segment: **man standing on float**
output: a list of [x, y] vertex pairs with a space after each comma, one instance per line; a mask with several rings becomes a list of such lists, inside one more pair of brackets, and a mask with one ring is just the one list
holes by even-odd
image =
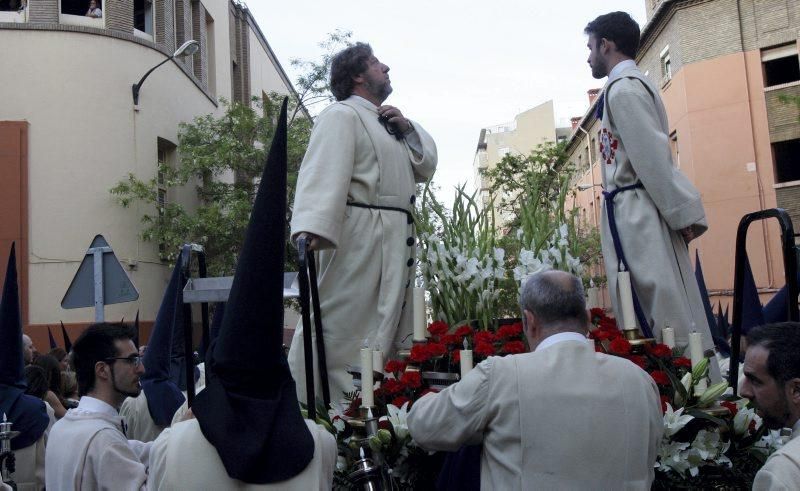
[[[601, 122], [599, 141], [605, 203], [602, 222], [602, 247], [610, 294], [615, 312], [621, 312], [616, 275], [621, 266], [630, 271], [637, 321], [644, 334], [657, 336], [665, 325], [675, 328], [677, 344], [688, 345], [688, 334], [695, 331], [702, 335], [704, 349], [714, 349], [701, 297], [690, 262], [687, 243], [708, 229], [700, 194], [687, 178], [673, 165], [666, 112], [658, 91], [641, 72], [634, 61], [640, 38], [639, 25], [625, 12], [613, 12], [600, 16], [585, 27], [590, 53], [588, 62], [596, 79], [608, 77], [603, 93], [597, 104], [598, 118]], [[718, 377], [718, 370], [712, 366], [712, 377]]]
[[[365, 346], [383, 352], [385, 360], [411, 332], [413, 317], [411, 295], [415, 270], [415, 241], [412, 215], [415, 199], [415, 184], [429, 180], [436, 169], [437, 155], [435, 142], [420, 125], [407, 119], [398, 108], [383, 103], [392, 91], [387, 66], [376, 59], [369, 44], [357, 43], [334, 56], [331, 66], [331, 90], [337, 100], [317, 117], [306, 154], [300, 168], [291, 225], [293, 241], [305, 235], [313, 250], [317, 250], [319, 294], [331, 398], [335, 403], [342, 399], [343, 392], [355, 390], [345, 367], [358, 363], [360, 349]], [[291, 345], [289, 361], [297, 386], [298, 399], [306, 400], [302, 328], [297, 328]], [[317, 372], [314, 387], [321, 388]]]

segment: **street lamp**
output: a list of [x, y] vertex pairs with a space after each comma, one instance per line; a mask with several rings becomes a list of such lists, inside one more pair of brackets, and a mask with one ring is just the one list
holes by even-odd
[[146, 78], [156, 69], [165, 63], [175, 58], [181, 58], [192, 55], [198, 51], [199, 47], [199, 42], [195, 40], [189, 40], [184, 43], [169, 57], [146, 72], [139, 82], [132, 86], [133, 101], [134, 105], [138, 105], [139, 92]]

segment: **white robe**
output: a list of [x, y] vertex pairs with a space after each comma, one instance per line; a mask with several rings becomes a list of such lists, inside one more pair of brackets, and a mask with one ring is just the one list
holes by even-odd
[[770, 455], [755, 477], [752, 487], [753, 491], [791, 491], [800, 488], [800, 437], [800, 420], [794, 424], [791, 439], [782, 447]]
[[331, 489], [337, 453], [336, 442], [333, 436], [322, 427], [308, 420], [306, 423], [314, 439], [315, 446], [313, 459], [302, 473], [289, 480], [267, 485], [248, 484], [229, 477], [215, 447], [206, 440], [196, 419], [192, 419], [176, 424], [164, 431], [154, 443], [150, 452], [149, 481], [149, 488], [168, 491], [175, 490], [293, 490], [306, 491]]
[[45, 408], [48, 414], [50, 421], [45, 431], [42, 435], [33, 445], [14, 451], [15, 457], [15, 472], [10, 476], [17, 486], [17, 491], [39, 491], [45, 488], [45, 451], [49, 432], [55, 422], [54, 412], [51, 406], [44, 400]]
[[[417, 122], [412, 123], [417, 130], [401, 142], [390, 136], [378, 120], [376, 106], [360, 97], [352, 96], [345, 101], [331, 105], [317, 117], [307, 152], [300, 168], [291, 226], [293, 236], [301, 232], [309, 232], [321, 237], [322, 247], [317, 259], [319, 292], [332, 401], [340, 401], [344, 391], [354, 391], [351, 377], [346, 372], [347, 365], [357, 365], [359, 349], [364, 345], [383, 351], [386, 360], [412, 331], [411, 283], [415, 269], [415, 245], [413, 228], [402, 212], [346, 206], [348, 202], [394, 207], [412, 211], [415, 198], [415, 183], [427, 181], [434, 173], [437, 161], [435, 142]], [[300, 401], [306, 401], [302, 323], [298, 323], [289, 353], [289, 360]], [[410, 140], [423, 151], [416, 156], [408, 144]], [[314, 380], [317, 394], [321, 394], [318, 372]]]
[[145, 442], [154, 441], [164, 429], [153, 421], [149, 411], [145, 392], [141, 391], [138, 397], [127, 397], [120, 408], [120, 415], [125, 421], [127, 425], [126, 432], [126, 437], [130, 439]]
[[[647, 321], [654, 325], [653, 333], [658, 339], [662, 328], [667, 324], [675, 330], [676, 341], [682, 345], [688, 344], [688, 336], [693, 330], [702, 334], [705, 350], [714, 348], [702, 300], [685, 243], [680, 230], [691, 226], [697, 237], [708, 229], [700, 194], [688, 179], [673, 165], [666, 112], [658, 92], [634, 64], [609, 77], [604, 93], [604, 114], [600, 131], [602, 177], [604, 189], [608, 191], [641, 182], [645, 188], [620, 192], [614, 199], [615, 216], [623, 251], [629, 265], [632, 282]], [[610, 296], [619, 321], [621, 309], [617, 291], [618, 261], [608, 223], [608, 217], [604, 202], [602, 218], [602, 247]], [[718, 376], [717, 364], [712, 362], [712, 371]]]
[[483, 443], [481, 459], [481, 489], [510, 491], [528, 489], [605, 489], [648, 490], [654, 479], [654, 465], [663, 427], [658, 389], [649, 375], [628, 360], [595, 352], [594, 347], [584, 340], [566, 340], [531, 353], [501, 357], [492, 357], [479, 364], [460, 381], [437, 394], [428, 394], [413, 404], [407, 418], [409, 432], [418, 445], [430, 450], [454, 451], [466, 444]]
[[65, 416], [54, 425], [48, 438], [45, 460], [46, 487], [48, 491], [95, 490], [121, 491], [146, 489], [147, 474], [144, 462], [148, 461], [150, 445], [128, 440], [122, 432], [121, 419], [113, 408], [104, 412], [89, 411], [80, 407], [69, 410]]

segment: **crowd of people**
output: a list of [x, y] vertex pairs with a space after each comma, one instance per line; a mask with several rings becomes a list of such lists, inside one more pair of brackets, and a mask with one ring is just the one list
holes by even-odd
[[[176, 364], [172, 338], [182, 339], [181, 269], [175, 266], [146, 348], [136, 345], [137, 332], [124, 323], [97, 323], [86, 328], [68, 351], [59, 347], [41, 355], [22, 329], [13, 245], [0, 304], [0, 409], [20, 434], [11, 440], [15, 469], [9, 476], [19, 490], [260, 489], [331, 489], [337, 461], [337, 444], [331, 432], [301, 414], [306, 371], [314, 365], [304, 357], [302, 330], [297, 330], [287, 359], [283, 344], [283, 277], [287, 205], [286, 106], [285, 100], [261, 181], [271, 185], [259, 187], [227, 303], [216, 312], [203, 363], [198, 367], [194, 403], [189, 407], [185, 386], [187, 355]], [[663, 428], [660, 397], [652, 377], [625, 359], [597, 353], [586, 337], [589, 325], [582, 280], [566, 272], [544, 271], [525, 279], [520, 298], [524, 333], [531, 352], [484, 360], [451, 387], [416, 400], [408, 415], [408, 432], [426, 450], [454, 451], [467, 444], [482, 443], [480, 484], [483, 489], [650, 489]], [[382, 104], [392, 91], [388, 66], [379, 61], [368, 44], [358, 43], [333, 57], [330, 82], [337, 102], [318, 116], [298, 180], [291, 238], [305, 237], [319, 256], [321, 304], [332, 393], [353, 390], [345, 366], [355, 362], [362, 345], [391, 354], [408, 334], [412, 314], [409, 287], [414, 275], [414, 183], [429, 179], [436, 168], [436, 147], [431, 137], [397, 108]], [[691, 184], [672, 170], [664, 134], [666, 117], [659, 96], [633, 62], [640, 29], [627, 14], [616, 12], [597, 18], [587, 26], [592, 73], [609, 79], [597, 114], [603, 122], [606, 199], [602, 242], [616, 311], [618, 307], [616, 275], [619, 266], [633, 276], [637, 322], [643, 331], [659, 326], [666, 310], [683, 315], [683, 342], [691, 324], [711, 342], [704, 317], [694, 319], [699, 292], [688, 282], [686, 243], [707, 228], [701, 202]], [[759, 326], [748, 332], [741, 393], [757, 406], [767, 427], [800, 429], [800, 323]], [[755, 479], [754, 489], [792, 489], [800, 483], [800, 441], [797, 437], [769, 458]]]

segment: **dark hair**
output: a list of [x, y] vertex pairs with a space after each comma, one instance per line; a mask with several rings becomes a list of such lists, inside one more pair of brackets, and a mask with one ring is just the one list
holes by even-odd
[[63, 359], [67, 356], [67, 352], [62, 348], [61, 347], [58, 347], [51, 349], [48, 354], [49, 355], [55, 358], [59, 363], [63, 361]]
[[61, 398], [61, 365], [53, 356], [47, 355], [39, 355], [33, 363], [33, 364], [42, 368], [45, 372], [47, 379], [48, 389], [53, 392], [57, 397]]
[[754, 346], [760, 346], [768, 351], [767, 370], [772, 377], [782, 384], [794, 378], [800, 378], [800, 322], [783, 322], [754, 327], [746, 335], [748, 349]]
[[583, 286], [580, 279], [570, 273], [551, 271], [539, 272], [531, 276], [524, 282], [520, 299], [522, 309], [529, 311], [537, 317], [544, 328], [565, 327], [578, 327], [586, 329], [588, 322]]
[[27, 388], [25, 393], [31, 395], [43, 400], [48, 390], [48, 383], [47, 376], [44, 369], [36, 365], [27, 365], [24, 369], [24, 375], [26, 380]]
[[352, 93], [355, 83], [353, 79], [368, 70], [368, 61], [373, 53], [372, 49], [369, 44], [358, 42], [355, 44], [345, 49], [334, 55], [331, 62], [330, 75], [330, 89], [337, 101], [341, 101], [347, 99]]
[[593, 20], [585, 27], [584, 32], [588, 35], [594, 35], [598, 43], [604, 38], [615, 43], [618, 51], [631, 58], [635, 58], [639, 46], [640, 38], [640, 30], [638, 24], [631, 17], [628, 13], [618, 11], [602, 15]]
[[97, 362], [118, 356], [115, 340], [133, 340], [135, 333], [134, 329], [129, 325], [121, 323], [97, 323], [89, 326], [79, 337], [73, 345], [72, 354], [72, 362], [75, 369], [80, 397], [94, 389], [95, 383], [95, 366]]

